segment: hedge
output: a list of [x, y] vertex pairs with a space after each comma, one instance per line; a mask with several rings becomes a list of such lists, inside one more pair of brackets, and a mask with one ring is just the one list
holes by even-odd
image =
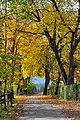
[[[74, 84], [70, 85], [68, 85], [60, 86], [58, 92], [58, 96], [60, 99], [71, 100], [76, 100], [80, 101], [80, 85]], [[54, 90], [53, 89], [55, 88], [51, 89], [53, 88], [49, 89], [48, 90], [48, 94], [50, 95], [54, 95]]]
[[73, 84], [73, 85], [60, 86], [59, 89], [59, 93], [58, 94], [59, 98], [67, 100], [73, 100], [71, 99], [76, 100], [80, 100], [80, 85]]

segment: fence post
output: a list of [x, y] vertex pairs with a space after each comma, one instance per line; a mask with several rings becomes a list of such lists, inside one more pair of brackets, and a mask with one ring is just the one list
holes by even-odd
[[13, 95], [13, 91], [10, 92], [10, 98], [11, 106], [12, 108], [12, 103]]
[[[2, 94], [0, 96], [0, 101], [2, 101]], [[1, 106], [1, 110], [2, 108], [2, 102], [0, 104]]]
[[78, 99], [78, 91], [77, 80], [76, 83], [76, 102]]
[[6, 94], [4, 94], [4, 109], [6, 109]]

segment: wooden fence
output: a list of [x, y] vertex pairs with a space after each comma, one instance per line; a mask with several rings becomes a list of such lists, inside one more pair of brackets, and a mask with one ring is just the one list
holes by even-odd
[[2, 108], [6, 109], [6, 108], [9, 104], [12, 108], [12, 102], [13, 94], [10, 92], [5, 94], [0, 94], [0, 106], [1, 110]]

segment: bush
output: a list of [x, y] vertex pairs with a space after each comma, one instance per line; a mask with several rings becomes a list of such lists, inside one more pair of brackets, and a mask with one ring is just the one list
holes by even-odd
[[70, 100], [74, 99], [72, 100], [80, 100], [80, 85], [72, 84], [74, 85], [70, 85], [60, 86], [59, 91], [59, 95], [58, 95], [60, 99]]

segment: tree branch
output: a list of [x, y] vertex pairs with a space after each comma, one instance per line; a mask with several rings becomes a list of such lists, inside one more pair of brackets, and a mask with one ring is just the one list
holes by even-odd
[[[67, 26], [63, 17], [62, 18], [61, 11], [59, 9], [55, 0], [50, 0], [53, 2], [57, 12], [60, 14], [60, 17], [64, 24], [64, 26]], [[69, 27], [67, 27], [69, 30], [73, 32], [71, 28]]]
[[44, 33], [37, 33], [33, 32], [35, 33], [28, 31], [18, 30], [16, 30], [20, 32], [29, 34], [29, 33], [34, 35], [38, 34], [45, 35]]
[[58, 51], [61, 52], [65, 46], [71, 43], [72, 42], [68, 42], [63, 45], [61, 47]]
[[60, 44], [65, 37], [66, 39], [66, 34], [67, 36], [69, 32], [70, 33], [72, 31], [68, 31], [63, 37], [59, 37], [60, 39], [57, 43], [57, 47], [59, 46], [59, 42]]
[[79, 24], [80, 24], [80, 0], [77, 1], [79, 1], [79, 5], [78, 14], [77, 24], [75, 30], [75, 34], [77, 32]]
[[80, 42], [80, 37], [76, 39], [75, 38], [74, 46], [73, 44], [74, 51], [74, 53], [77, 47]]

